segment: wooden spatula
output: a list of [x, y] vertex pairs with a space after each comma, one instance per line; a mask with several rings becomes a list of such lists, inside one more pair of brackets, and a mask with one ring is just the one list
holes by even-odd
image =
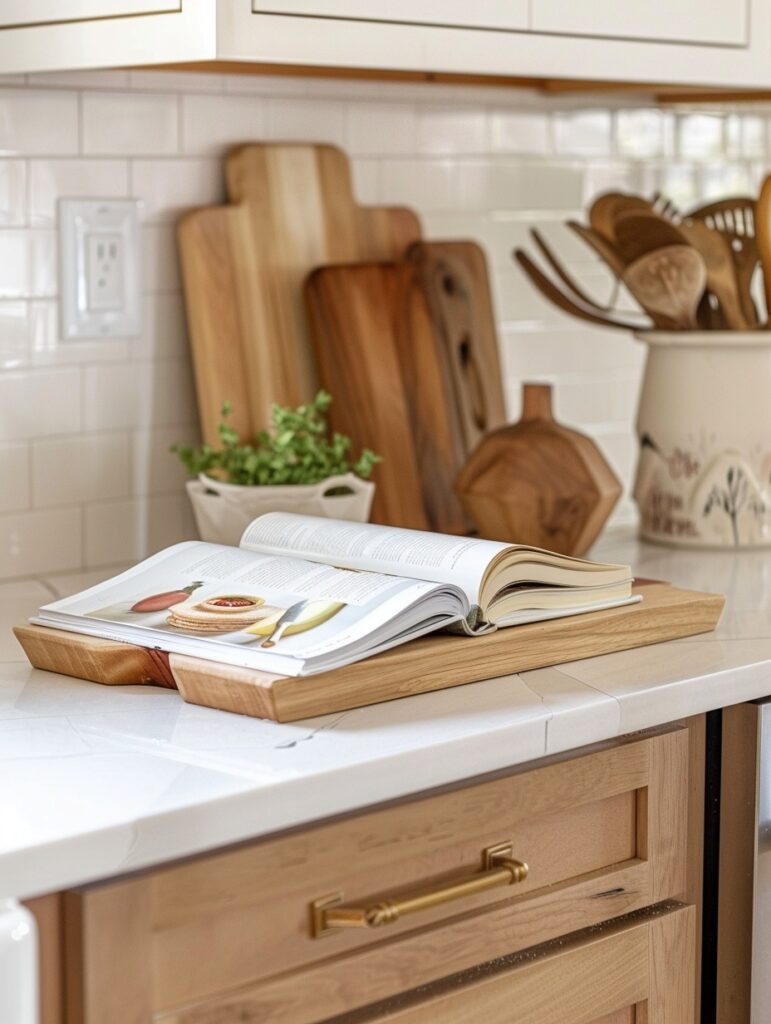
[[669, 246], [647, 253], [630, 265], [624, 273], [624, 280], [630, 291], [645, 310], [660, 326], [660, 318], [674, 323], [678, 329], [697, 329], [696, 312], [705, 290], [707, 275], [703, 259], [695, 249], [686, 244]]
[[684, 221], [678, 228], [688, 242], [698, 251], [704, 260], [707, 276], [707, 287], [716, 297], [722, 310], [728, 328], [734, 330], [748, 330], [754, 326], [755, 321], [749, 321], [745, 316], [740, 299], [736, 271], [730, 244], [726, 236], [710, 228], [702, 221], [696, 220], [690, 222]]

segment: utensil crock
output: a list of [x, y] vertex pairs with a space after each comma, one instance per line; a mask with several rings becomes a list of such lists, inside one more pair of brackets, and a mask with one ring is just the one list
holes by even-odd
[[771, 332], [653, 331], [634, 334], [648, 349], [637, 419], [637, 433], [641, 445], [633, 494], [640, 512], [640, 533], [644, 539], [681, 546], [727, 548], [771, 546]]

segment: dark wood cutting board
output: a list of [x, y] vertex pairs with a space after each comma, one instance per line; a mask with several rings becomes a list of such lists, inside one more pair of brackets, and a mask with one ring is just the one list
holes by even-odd
[[467, 241], [443, 241], [439, 242], [418, 242], [411, 246], [407, 257], [417, 268], [452, 385], [464, 459], [470, 454], [484, 433], [500, 426], [507, 421], [495, 323], [486, 260], [483, 250], [475, 243]]
[[452, 487], [463, 450], [454, 409], [452, 386], [415, 265], [404, 262], [318, 268], [307, 280], [306, 295], [316, 358], [323, 385], [337, 396], [329, 414], [332, 428], [351, 436], [356, 448], [366, 444], [384, 456], [373, 477], [377, 485], [372, 517], [377, 523], [463, 533], [468, 526]]

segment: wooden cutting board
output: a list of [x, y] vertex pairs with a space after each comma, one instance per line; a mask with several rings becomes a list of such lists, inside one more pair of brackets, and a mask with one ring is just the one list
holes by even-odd
[[[472, 638], [436, 634], [415, 640], [374, 657], [334, 671], [300, 678], [286, 677], [224, 666], [194, 658], [172, 655], [39, 626], [17, 627], [14, 631], [33, 667], [105, 684], [151, 684], [176, 687], [187, 702], [246, 715], [287, 722], [511, 674], [708, 632], [718, 624], [725, 601], [723, 596], [679, 589], [664, 583], [639, 581], [634, 590], [643, 595], [643, 601], [635, 605], [500, 630], [487, 636]], [[473, 689], [468, 700], [473, 704]]]
[[354, 199], [349, 162], [345, 154], [334, 146], [284, 143], [259, 143], [238, 147], [225, 159], [229, 206], [198, 209], [182, 219], [178, 233], [202, 434], [206, 442], [218, 444], [217, 430], [223, 399], [233, 403], [232, 426], [250, 436], [267, 425], [271, 402], [294, 406], [311, 398], [319, 386], [309, 338], [302, 293], [303, 279], [316, 266], [329, 263], [399, 259], [421, 235], [417, 215], [405, 208], [360, 207]]
[[495, 322], [485, 254], [476, 243], [465, 241], [439, 242], [418, 242], [409, 249], [408, 258], [417, 268], [450, 378], [463, 453], [458, 470], [484, 434], [507, 422]]
[[452, 385], [415, 265], [405, 262], [349, 265], [316, 269], [307, 280], [306, 294], [313, 341], [322, 384], [337, 395], [329, 414], [332, 428], [352, 437], [355, 449], [367, 443], [384, 458], [372, 476], [377, 485], [371, 519], [390, 525], [465, 533], [467, 524], [452, 486], [463, 451], [455, 417]]

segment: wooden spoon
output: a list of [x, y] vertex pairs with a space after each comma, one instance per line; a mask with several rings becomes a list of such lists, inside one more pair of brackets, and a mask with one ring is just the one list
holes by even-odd
[[529, 232], [541, 253], [552, 269], [575, 299], [597, 313], [602, 314], [614, 311], [613, 302], [606, 305], [597, 302], [584, 291], [569, 272], [565, 269], [538, 230], [533, 227]]
[[730, 244], [725, 235], [708, 227], [703, 221], [695, 220], [690, 223], [686, 221], [679, 226], [679, 230], [688, 242], [702, 255], [706, 269], [707, 279], [707, 287], [717, 298], [729, 329], [736, 330], [749, 330], [755, 325], [756, 319], [749, 321], [744, 313], [740, 299], [735, 265]]
[[533, 262], [524, 250], [518, 249], [514, 251], [514, 257], [530, 280], [541, 293], [546, 298], [553, 304], [574, 316], [585, 321], [613, 328], [634, 331], [649, 329], [650, 325], [628, 322], [600, 315], [579, 305], [563, 293]]
[[755, 230], [763, 275], [764, 290], [767, 310], [771, 311], [771, 174], [764, 179], [756, 209]]
[[610, 192], [600, 195], [593, 203], [589, 212], [589, 220], [591, 227], [610, 243], [615, 241], [615, 227], [618, 217], [627, 212], [649, 212], [651, 208], [651, 203], [641, 197], [618, 192]]
[[670, 221], [654, 213], [629, 212], [620, 216], [616, 222], [616, 249], [627, 266], [650, 252], [670, 246], [688, 244], [678, 227]]
[[697, 250], [686, 244], [669, 246], [645, 254], [629, 266], [624, 273], [624, 281], [632, 294], [654, 321], [662, 317], [673, 322], [680, 329], [694, 329], [698, 327], [696, 312], [705, 290], [707, 274], [703, 259]]

